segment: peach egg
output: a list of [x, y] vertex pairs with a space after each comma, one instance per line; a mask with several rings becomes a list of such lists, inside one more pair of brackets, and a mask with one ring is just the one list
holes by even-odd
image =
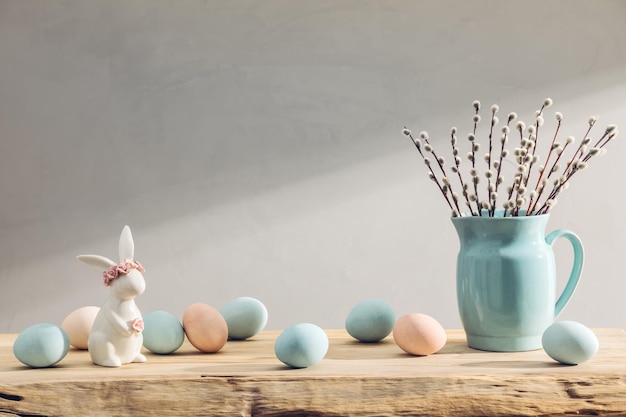
[[410, 354], [423, 356], [432, 354], [437, 352], [446, 344], [447, 338], [445, 330], [437, 320], [425, 314], [417, 313], [410, 313], [399, 318], [396, 322], [393, 329], [393, 337], [398, 346], [403, 350]]
[[101, 308], [94, 306], [85, 306], [71, 312], [62, 322], [61, 327], [66, 333], [68, 335], [71, 345], [78, 349], [88, 349], [88, 340], [94, 321]]
[[208, 353], [213, 353], [219, 351], [226, 343], [228, 336], [228, 330], [227, 323], [224, 318], [218, 310], [209, 305], [201, 303], [196, 303], [189, 306], [185, 311], [183, 315], [183, 327], [188, 339], [193, 346], [200, 351]]

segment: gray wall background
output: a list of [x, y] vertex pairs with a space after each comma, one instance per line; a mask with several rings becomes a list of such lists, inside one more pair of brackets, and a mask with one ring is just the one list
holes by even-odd
[[[481, 99], [485, 109], [498, 102], [503, 116], [514, 110], [528, 123], [545, 96], [555, 99], [545, 126], [553, 126], [553, 110], [565, 114], [563, 135], [582, 137], [589, 115], [599, 115], [596, 136], [610, 122], [626, 127], [626, 2], [620, 1], [320, 1], [156, 1], [0, 0], [0, 332], [17, 332], [40, 321], [58, 323], [76, 307], [101, 304], [108, 293], [98, 271], [76, 261], [76, 254], [93, 253], [116, 258], [120, 229], [129, 223], [135, 239], [136, 257], [146, 266], [147, 292], [136, 301], [144, 313], [161, 308], [181, 317], [186, 306], [201, 301], [219, 308], [238, 295], [254, 296], [268, 305], [270, 330], [307, 320], [329, 329], [342, 327], [349, 308], [362, 299], [376, 297], [390, 301], [398, 315], [417, 311], [435, 316], [446, 328], [460, 328], [455, 296], [455, 259], [459, 246], [446, 206], [401, 128], [429, 131], [435, 145], [446, 150], [449, 127], [458, 125], [462, 138], [471, 128], [472, 100]], [[623, 138], [617, 137], [605, 156], [576, 178], [553, 211], [548, 228], [568, 227], [581, 235], [588, 254], [580, 286], [562, 316], [595, 327], [626, 327], [623, 299], [626, 289], [623, 269], [626, 234], [623, 182]], [[560, 288], [572, 262], [566, 242], [556, 247]]]

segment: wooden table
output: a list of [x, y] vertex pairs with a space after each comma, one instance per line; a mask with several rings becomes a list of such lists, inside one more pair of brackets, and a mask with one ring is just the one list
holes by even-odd
[[492, 353], [473, 350], [466, 346], [464, 333], [459, 330], [448, 330], [448, 343], [438, 354], [425, 357], [410, 356], [401, 351], [390, 337], [378, 344], [363, 344], [352, 340], [344, 330], [329, 330], [330, 348], [324, 360], [307, 369], [289, 369], [275, 358], [273, 348], [278, 331], [266, 331], [248, 341], [231, 341], [217, 354], [201, 354], [186, 342], [176, 354], [161, 356], [148, 353], [148, 363], [124, 365], [120, 368], [105, 368], [93, 365], [87, 352], [73, 349], [55, 368], [31, 369], [20, 364], [11, 352], [16, 335], [0, 335], [0, 416], [352, 416], [414, 416], [527, 415], [531, 416], [563, 414], [602, 415], [626, 415], [626, 333], [619, 329], [595, 329], [600, 341], [600, 350], [592, 360], [578, 366], [562, 366], [553, 361], [541, 350], [517, 353]]

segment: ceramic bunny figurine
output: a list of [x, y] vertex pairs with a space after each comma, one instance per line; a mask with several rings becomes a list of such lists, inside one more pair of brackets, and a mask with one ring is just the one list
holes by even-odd
[[81, 255], [77, 258], [86, 263], [100, 267], [105, 269], [103, 276], [105, 285], [111, 287], [111, 293], [100, 310], [94, 322], [88, 341], [88, 350], [94, 363], [101, 366], [118, 367], [125, 363], [136, 362], [145, 362], [146, 358], [141, 352], [143, 341], [143, 322], [141, 314], [133, 299], [143, 293], [145, 289], [145, 281], [142, 273], [144, 269], [140, 263], [134, 260], [134, 244], [129, 226], [125, 226], [122, 231], [119, 243], [119, 263], [98, 255]]

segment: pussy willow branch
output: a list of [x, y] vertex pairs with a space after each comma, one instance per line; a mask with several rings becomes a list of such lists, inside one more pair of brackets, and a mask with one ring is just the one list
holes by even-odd
[[403, 131], [405, 135], [409, 137], [424, 161], [428, 168], [429, 169], [430, 177], [435, 183], [444, 197], [454, 215], [455, 209], [449, 199], [447, 193], [442, 186], [438, 180], [429, 162], [426, 162], [430, 160], [423, 154], [421, 143], [418, 138], [417, 140], [413, 137], [411, 132], [405, 127]]
[[420, 139], [424, 140], [425, 144], [424, 148], [426, 151], [426, 146], [429, 146], [429, 151], [435, 159], [441, 171], [443, 176], [441, 180], [443, 184], [442, 188], [444, 192], [449, 191], [453, 202], [456, 209], [458, 213], [462, 213], [458, 205], [458, 198], [456, 194], [453, 190], [446, 173], [443, 164], [444, 159], [436, 154], [434, 147], [430, 143], [428, 139], [428, 135], [423, 131], [420, 135]]
[[[541, 193], [538, 188], [545, 173], [545, 171], [548, 167], [548, 163], [551, 157], [551, 155], [554, 149], [554, 145], [560, 129], [562, 120], [560, 117], [557, 122], [557, 126], [551, 144], [547, 157], [542, 169], [541, 169], [534, 189], [537, 195], [534, 199], [530, 198], [529, 205], [527, 211], [528, 214], [532, 214], [536, 204], [540, 197]], [[562, 153], [557, 156], [557, 162], [559, 157]]]
[[528, 182], [530, 178], [530, 174], [532, 171], [532, 165], [533, 167], [539, 136], [539, 129], [543, 123], [543, 118], [542, 114], [544, 109], [552, 104], [551, 100], [546, 99], [540, 109], [537, 113], [534, 126], [535, 126], [535, 130], [534, 135], [535, 135], [534, 142], [534, 146], [532, 150], [532, 155], [533, 159], [531, 159], [528, 169], [529, 169], [524, 185], [526, 187], [528, 186]]
[[564, 146], [560, 149], [557, 148], [557, 157], [552, 165], [548, 171], [548, 174], [546, 178], [542, 179], [536, 200], [535, 205], [532, 211], [534, 213], [537, 206], [545, 188], [548, 183], [548, 181], [554, 173], [557, 173], [559, 169], [558, 163], [567, 148], [570, 144], [574, 142], [574, 137], [568, 137]]
[[456, 171], [462, 190], [462, 194], [465, 199], [466, 205], [469, 209], [472, 216], [474, 216], [477, 214], [473, 211], [467, 190], [468, 186], [463, 179], [460, 168], [461, 159], [458, 155], [459, 152], [456, 146], [457, 141], [456, 134], [456, 128], [451, 129], [451, 137], [450, 141], [455, 165], [455, 169], [453, 169], [453, 172]]
[[589, 126], [581, 141], [581, 142], [577, 149], [572, 156], [570, 160], [563, 171], [566, 173], [570, 170], [572, 165], [576, 159], [576, 155], [584, 153], [587, 144], [589, 143], [590, 139], [588, 136], [591, 130], [595, 123], [595, 119], [591, 118], [587, 126]]
[[[616, 133], [612, 133], [607, 136], [607, 132], [602, 138], [598, 140], [594, 146], [594, 148], [601, 149], [603, 149], [606, 144], [616, 135]], [[583, 160], [585, 162], [587, 162], [590, 158], [596, 154], [597, 153], [591, 153], [591, 151], [590, 150]], [[603, 143], [603, 138], [607, 138], [604, 141]]]
[[[495, 125], [497, 121], [496, 113], [498, 110], [498, 106], [492, 106], [492, 112], [491, 116], [490, 129], [488, 138], [489, 142], [489, 147], [487, 155], [487, 171], [491, 174], [491, 165], [493, 145], [492, 143], [493, 131]], [[487, 175], [487, 193], [488, 197], [489, 205], [488, 211], [490, 216], [495, 206], [495, 199], [491, 197], [495, 195], [495, 186], [492, 186], [491, 177], [492, 175]], [[496, 181], [497, 183], [497, 176]]]
[[[472, 150], [471, 149], [472, 157], [471, 159], [472, 163], [472, 169], [476, 170], [476, 142], [475, 144], [477, 126], [480, 120], [479, 112], [480, 108], [480, 102], [474, 101], [473, 105], [475, 109], [473, 133], [472, 134], [473, 140], [471, 140]], [[476, 199], [475, 201], [477, 208], [478, 215], [482, 216], [480, 200], [478, 192], [478, 176], [473, 176], [474, 194]]]
[[[496, 177], [495, 191], [497, 195], [499, 185], [503, 182], [501, 179], [501, 173], [502, 163], [504, 158], [507, 154], [505, 147], [508, 140], [509, 126], [512, 121], [516, 118], [516, 113], [510, 113], [508, 117], [506, 126], [503, 129], [503, 133], [501, 138], [501, 142], [500, 153], [497, 170]], [[496, 206], [494, 202], [490, 215], [492, 218], [495, 214]]]
[[[569, 168], [566, 168], [565, 173], [565, 178], [557, 180], [558, 182], [554, 187], [543, 206], [537, 210], [537, 214], [544, 214], [549, 212], [551, 206], [546, 203], [550, 200], [554, 200], [564, 188], [574, 174], [580, 170], [585, 168], [588, 160], [592, 157], [600, 153], [599, 150], [603, 148], [609, 141], [615, 137], [617, 133], [613, 124], [607, 128], [607, 129], [602, 136], [591, 149], [587, 150], [583, 157], [579, 158], [577, 163], [568, 164]], [[573, 158], [578, 154], [583, 145], [581, 144]], [[589, 134], [592, 124], [586, 133]]]
[[[552, 104], [552, 99], [545, 99], [542, 107], [535, 114], [535, 123], [526, 128], [525, 124], [519, 120], [515, 128], [519, 131], [520, 146], [515, 148], [515, 160], [518, 170], [513, 174], [512, 185], [507, 187], [507, 198], [502, 205], [504, 209], [503, 216], [538, 215], [548, 213], [557, 202], [556, 197], [570, 185], [570, 180], [575, 173], [587, 167], [589, 159], [606, 152], [605, 146], [618, 134], [616, 125], [609, 125], [600, 139], [590, 146], [591, 139], [588, 135], [596, 121], [595, 116], [589, 119], [589, 126], [579, 145], [575, 149], [564, 169], [559, 168], [559, 163], [564, 157], [564, 153], [575, 140], [570, 135], [562, 146], [557, 140], [562, 126], [562, 114], [556, 113], [557, 124], [545, 162], [540, 166], [535, 187], [531, 191], [527, 186], [533, 173], [532, 169], [539, 161], [537, 142], [539, 128], [543, 126], [543, 111]], [[450, 139], [454, 161], [449, 170], [457, 177], [461, 186], [464, 200], [472, 216], [495, 216], [499, 187], [504, 181], [502, 174], [502, 165], [508, 154], [506, 144], [510, 136], [510, 124], [516, 117], [516, 113], [510, 113], [506, 125], [502, 129], [499, 160], [495, 161], [493, 138], [494, 129], [498, 122], [495, 114], [498, 109], [497, 105], [492, 106], [491, 123], [489, 129], [489, 149], [485, 156], [488, 198], [481, 201], [478, 192], [479, 174], [477, 170], [476, 155], [481, 146], [476, 139], [477, 128], [480, 121], [479, 109], [481, 104], [476, 100], [473, 104], [475, 110], [473, 118], [473, 133], [467, 135], [472, 148], [466, 157], [471, 160], [471, 179], [474, 186], [472, 195], [469, 181], [465, 181], [461, 172], [461, 159], [457, 145], [456, 128], [452, 128]], [[422, 132], [416, 139], [406, 127], [402, 133], [409, 136], [429, 170], [429, 177], [439, 189], [451, 210], [453, 216], [460, 216], [459, 197], [453, 190], [449, 178], [446, 174], [445, 159], [438, 156], [428, 139], [428, 133]], [[442, 177], [438, 177], [429, 156], [436, 159]], [[544, 192], [554, 174], [552, 189], [544, 199]], [[527, 129], [529, 138], [523, 137]], [[493, 173], [492, 169], [496, 169], [495, 182]], [[526, 207], [525, 214], [521, 207]], [[552, 161], [554, 153], [557, 157]]]
[[523, 123], [519, 122], [517, 127], [520, 135], [520, 145], [518, 159], [518, 170], [516, 175], [514, 178], [514, 184], [510, 194], [509, 195], [509, 200], [511, 200], [514, 191], [515, 195], [514, 199], [515, 204], [513, 208], [511, 208], [511, 214], [516, 217], [519, 213], [520, 202], [523, 197], [524, 192], [519, 192], [521, 187], [523, 191], [523, 185], [525, 181], [525, 175], [527, 171], [526, 161], [528, 156], [528, 140], [524, 139], [523, 132], [525, 127]]

